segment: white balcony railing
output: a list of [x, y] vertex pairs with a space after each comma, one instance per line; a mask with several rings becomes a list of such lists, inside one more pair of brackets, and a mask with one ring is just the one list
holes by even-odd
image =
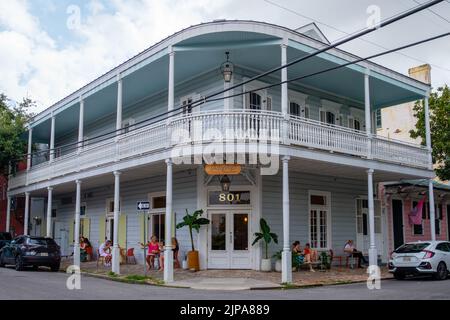
[[11, 178], [9, 182], [9, 189], [13, 189], [97, 167], [109, 165], [130, 158], [147, 154], [184, 143], [200, 143], [234, 141], [242, 141], [247, 142], [264, 140], [297, 146], [317, 149], [367, 158], [419, 168], [428, 168], [428, 152], [424, 147], [378, 137], [369, 138], [364, 132], [338, 126], [324, 124], [318, 121], [296, 117], [284, 118], [282, 114], [277, 112], [233, 110], [231, 111], [202, 112], [173, 118], [168, 126], [166, 119], [158, 123], [137, 129], [121, 136], [87, 146], [80, 151], [57, 158], [52, 163], [46, 162], [33, 167], [27, 172], [22, 172]]

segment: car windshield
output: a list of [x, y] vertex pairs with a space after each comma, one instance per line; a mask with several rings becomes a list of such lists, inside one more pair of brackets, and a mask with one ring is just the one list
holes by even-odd
[[395, 249], [395, 253], [418, 253], [422, 251], [431, 244], [429, 243], [414, 243], [410, 244], [405, 244], [396, 250]]
[[2, 240], [11, 241], [12, 239], [11, 234], [9, 233], [0, 233], [0, 240]]
[[53, 239], [37, 238], [29, 238], [27, 242], [30, 245], [42, 245], [47, 246], [56, 245], [56, 244]]

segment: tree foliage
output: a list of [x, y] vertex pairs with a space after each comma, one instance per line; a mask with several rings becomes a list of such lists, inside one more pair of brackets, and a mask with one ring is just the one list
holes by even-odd
[[265, 219], [261, 218], [260, 221], [260, 232], [258, 232], [254, 233], [255, 238], [252, 244], [253, 245], [262, 240], [264, 241], [265, 249], [265, 259], [268, 259], [268, 246], [272, 241], [272, 239], [274, 243], [278, 244], [278, 238], [277, 234], [271, 232], [271, 230]]
[[193, 236], [193, 230], [197, 230], [197, 234], [200, 230], [201, 225], [207, 225], [211, 222], [207, 219], [201, 217], [203, 213], [203, 210], [198, 210], [193, 213], [194, 214], [189, 214], [188, 210], [186, 208], [186, 214], [183, 218], [183, 221], [177, 224], [175, 228], [179, 229], [187, 226], [189, 229], [190, 237], [191, 241], [192, 251], [195, 251]]
[[[450, 180], [450, 88], [446, 85], [432, 92], [429, 99], [430, 119], [430, 128], [431, 134], [433, 163], [437, 166], [435, 170], [438, 177], [442, 180]], [[424, 105], [423, 101], [417, 101], [414, 107], [415, 115], [418, 120], [416, 125], [416, 129], [410, 131], [411, 138], [416, 138], [421, 137], [423, 145], [426, 145], [425, 128], [425, 118]]]
[[8, 99], [5, 94], [0, 94], [0, 174], [8, 174], [8, 166], [10, 162], [17, 162], [17, 159], [21, 159], [26, 152], [26, 142], [20, 137], [26, 130], [25, 125], [33, 115], [28, 111], [31, 107], [35, 106], [35, 102], [27, 98], [21, 102], [12, 107], [8, 106]]

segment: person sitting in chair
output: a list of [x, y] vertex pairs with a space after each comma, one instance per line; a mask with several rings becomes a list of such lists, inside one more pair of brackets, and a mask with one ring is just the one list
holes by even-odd
[[311, 272], [315, 272], [315, 271], [312, 266], [312, 262], [317, 260], [317, 253], [316, 251], [311, 249], [309, 243], [306, 243], [305, 247], [303, 251], [304, 258], [305, 264], [309, 264], [310, 270]]
[[361, 262], [362, 262], [367, 265], [367, 261], [360, 250], [359, 252], [355, 247], [353, 243], [353, 240], [348, 240], [345, 245], [344, 248], [344, 252], [348, 254], [349, 257], [353, 257], [358, 258], [358, 268], [362, 268]]
[[[180, 264], [178, 259], [179, 247], [178, 241], [174, 236], [172, 239], [173, 261], [174, 261], [174, 268], [180, 268]], [[160, 261], [159, 259], [160, 266], [159, 270], [164, 270], [164, 253], [161, 253], [160, 256]]]
[[99, 254], [102, 258], [103, 256], [105, 261], [105, 266], [111, 266], [112, 255], [111, 252], [111, 242], [110, 240], [106, 240], [99, 248]]
[[[154, 269], [154, 265], [155, 259], [160, 253], [160, 245], [156, 236], [151, 236], [151, 241], [147, 243], [148, 250], [146, 259], [148, 267], [149, 270]], [[144, 247], [144, 243], [140, 243], [142, 244], [140, 245]]]
[[303, 252], [301, 248], [300, 242], [299, 241], [295, 241], [292, 245], [292, 253], [294, 254], [295, 258], [299, 265], [302, 265], [304, 262], [304, 257]]

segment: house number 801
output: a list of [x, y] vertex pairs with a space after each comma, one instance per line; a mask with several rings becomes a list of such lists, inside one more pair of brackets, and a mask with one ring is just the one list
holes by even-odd
[[240, 194], [236, 193], [238, 194], [228, 193], [229, 194], [222, 193], [221, 195], [220, 193], [219, 200], [221, 202], [232, 202], [236, 201], [239, 202], [241, 197], [240, 198]]

